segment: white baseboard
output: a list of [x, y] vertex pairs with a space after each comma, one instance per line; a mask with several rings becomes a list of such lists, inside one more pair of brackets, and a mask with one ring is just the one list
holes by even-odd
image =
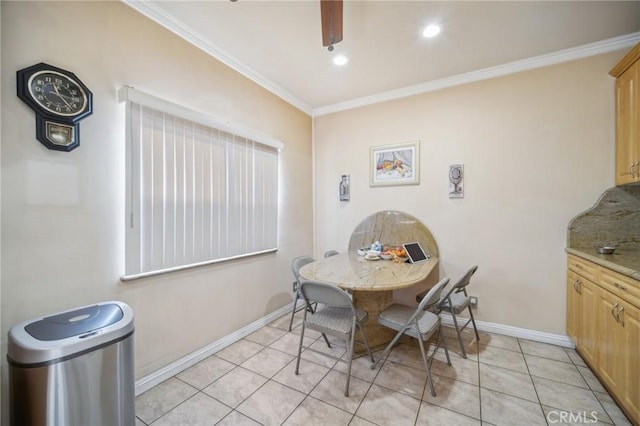
[[[481, 331], [530, 340], [538, 342], [546, 343], [569, 348], [574, 348], [575, 346], [568, 336], [565, 335], [543, 332], [511, 326], [475, 320], [476, 325], [479, 331]], [[441, 314], [443, 324], [453, 326], [453, 320], [450, 314]], [[460, 317], [457, 324], [462, 325], [468, 319]]]
[[[135, 395], [137, 396], [166, 380], [254, 332], [292, 310], [292, 305], [287, 305], [254, 322], [198, 350], [193, 352], [150, 374], [141, 378], [135, 382]], [[574, 346], [570, 339], [565, 335], [555, 334], [476, 320], [477, 330], [551, 344], [564, 347], [573, 348]], [[445, 325], [453, 325], [452, 316], [442, 313], [442, 320]], [[460, 318], [462, 322], [467, 318]]]
[[292, 306], [287, 305], [279, 309], [218, 340], [175, 361], [148, 375], [141, 378], [135, 382], [135, 395], [137, 396], [166, 380], [194, 365], [217, 352], [238, 341], [273, 321], [283, 315], [291, 312]]

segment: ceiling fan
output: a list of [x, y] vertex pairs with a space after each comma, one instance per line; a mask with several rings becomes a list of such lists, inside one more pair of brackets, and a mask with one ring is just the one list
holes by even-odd
[[343, 0], [320, 0], [321, 4], [321, 16], [322, 32], [323, 46], [328, 48], [329, 51], [333, 51], [334, 45], [343, 40]]

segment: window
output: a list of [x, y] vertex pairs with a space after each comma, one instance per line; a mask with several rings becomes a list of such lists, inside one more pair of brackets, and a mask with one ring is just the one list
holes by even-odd
[[[127, 180], [127, 202], [126, 263], [125, 280], [218, 261], [277, 250], [278, 176], [278, 152], [281, 142], [265, 138], [266, 143], [257, 140], [249, 131], [194, 113], [144, 94], [141, 100], [135, 96], [141, 93], [125, 87], [127, 104], [128, 173]], [[148, 105], [147, 97], [156, 101], [152, 107]]]

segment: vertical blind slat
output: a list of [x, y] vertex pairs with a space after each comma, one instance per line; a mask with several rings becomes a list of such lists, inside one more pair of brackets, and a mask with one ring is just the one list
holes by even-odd
[[277, 244], [277, 219], [278, 155], [277, 150], [251, 140], [131, 103], [128, 108], [129, 161], [131, 165], [128, 186], [130, 205], [134, 220], [132, 224], [127, 221], [126, 274], [130, 275], [209, 261], [275, 248]]

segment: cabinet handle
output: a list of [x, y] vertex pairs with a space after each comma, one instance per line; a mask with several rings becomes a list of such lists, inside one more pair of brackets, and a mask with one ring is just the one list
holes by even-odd
[[579, 269], [583, 269], [583, 267], [579, 264], [575, 263], [574, 266]]
[[614, 281], [614, 286], [621, 290], [621, 291], [625, 291], [627, 290], [626, 287], [615, 282]]
[[618, 303], [616, 303], [612, 306], [611, 313], [615, 320], [616, 318], [616, 322], [619, 322], [619, 318], [616, 314], [616, 308], [618, 307]]
[[624, 311], [624, 306], [623, 306], [619, 308], [616, 315], [617, 318], [616, 318], [619, 323], [623, 326], [624, 326], [624, 321], [623, 317], [621, 320], [620, 316]]
[[581, 288], [580, 290], [581, 282], [579, 279], [575, 279], [577, 280], [573, 283], [574, 290], [578, 293], [581, 294]]

